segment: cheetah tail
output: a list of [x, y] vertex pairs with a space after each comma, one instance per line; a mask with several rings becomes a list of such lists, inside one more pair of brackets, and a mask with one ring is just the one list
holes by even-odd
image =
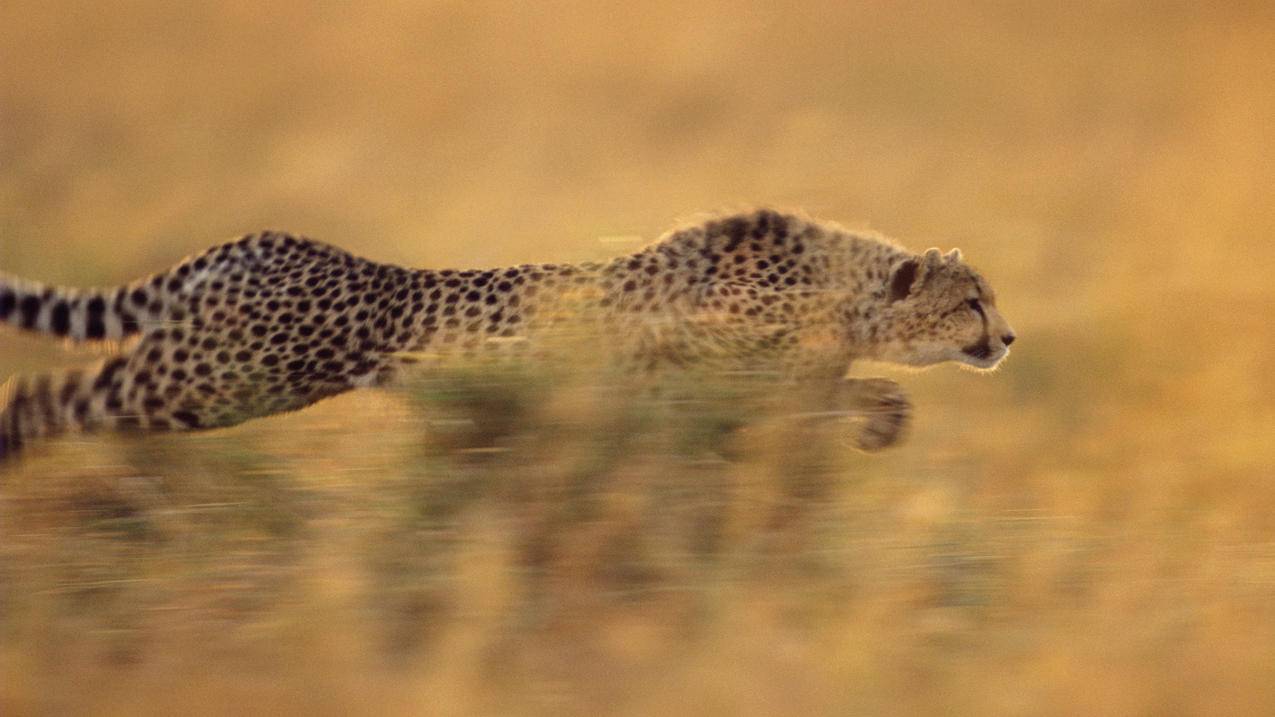
[[81, 290], [53, 287], [0, 273], [0, 323], [7, 323], [26, 330], [47, 333], [77, 341], [112, 339], [121, 339], [139, 332], [140, 328], [137, 312], [136, 299], [151, 300], [143, 284], [112, 289]]
[[0, 465], [12, 460], [26, 446], [39, 439], [73, 431], [86, 431], [118, 423], [118, 419], [108, 415], [106, 388], [118, 370], [121, 359], [111, 359], [96, 368], [88, 370], [78, 369], [16, 377], [0, 388]]

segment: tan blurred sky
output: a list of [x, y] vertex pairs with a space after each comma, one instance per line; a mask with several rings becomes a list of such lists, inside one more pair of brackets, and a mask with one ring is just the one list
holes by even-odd
[[[1129, 232], [1121, 217], [1152, 202], [1171, 219], [1212, 180], [1230, 181], [1247, 169], [1270, 109], [1271, 26], [1256, 9], [1221, 13], [1194, 3], [1066, 5], [846, 3], [456, 3], [300, 4], [127, 2], [109, 7], [18, 0], [0, 9], [1, 220], [6, 224], [5, 263], [81, 279], [57, 259], [89, 257], [124, 272], [125, 258], [99, 248], [109, 237], [164, 261], [222, 236], [268, 224], [307, 232], [403, 261], [500, 261], [589, 252], [592, 234], [655, 232], [676, 215], [739, 202], [779, 202], [926, 241], [961, 241], [1033, 256], [1019, 244], [1047, 244], [1068, 231]], [[1218, 189], [1223, 210], [1243, 212], [1249, 200]]]

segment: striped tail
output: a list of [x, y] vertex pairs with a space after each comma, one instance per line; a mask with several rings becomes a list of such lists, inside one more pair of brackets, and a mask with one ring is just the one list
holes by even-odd
[[46, 333], [79, 341], [90, 340], [121, 339], [140, 332], [140, 320], [151, 313], [158, 314], [164, 309], [158, 292], [141, 283], [119, 288], [82, 290], [53, 287], [0, 273], [0, 321], [26, 330]]
[[267, 249], [277, 233], [263, 232], [214, 247], [197, 256], [189, 257], [167, 271], [115, 288], [86, 290], [56, 287], [16, 277], [0, 272], [0, 324], [6, 323], [22, 329], [55, 335], [76, 341], [117, 340], [137, 334], [150, 322], [181, 320], [189, 303], [189, 292], [200, 283], [225, 281], [259, 260], [263, 248]]

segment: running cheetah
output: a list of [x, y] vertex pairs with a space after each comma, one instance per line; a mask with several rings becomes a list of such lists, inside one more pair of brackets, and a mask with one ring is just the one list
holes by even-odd
[[639, 370], [697, 365], [723, 370], [770, 371], [818, 390], [868, 417], [855, 441], [860, 448], [874, 451], [897, 441], [911, 410], [897, 383], [882, 379], [844, 379], [851, 361], [867, 358], [921, 367], [952, 360], [980, 369], [992, 369], [1006, 356], [1015, 336], [996, 308], [992, 288], [953, 251], [913, 254], [880, 237], [864, 235], [793, 214], [764, 209], [712, 218], [669, 232], [653, 245], [607, 262], [527, 265], [484, 270], [416, 270], [372, 262], [325, 244], [279, 232], [260, 232], [211, 249], [162, 273], [118, 288], [79, 290], [52, 287], [0, 274], [0, 322], [77, 341], [123, 340], [121, 352], [88, 369], [18, 378], [12, 382], [0, 419], [0, 462], [35, 439], [72, 430], [135, 429], [154, 431], [225, 427], [256, 417], [294, 410], [353, 388], [384, 384], [418, 355], [463, 357], [535, 346], [567, 324], [596, 331], [607, 353]]

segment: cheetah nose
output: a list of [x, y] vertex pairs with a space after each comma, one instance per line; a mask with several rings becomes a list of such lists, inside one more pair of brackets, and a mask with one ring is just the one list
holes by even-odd
[[1014, 342], [1016, 338], [1015, 334], [1011, 333], [1007, 333], [1001, 337], [1004, 345], [1007, 347]]

